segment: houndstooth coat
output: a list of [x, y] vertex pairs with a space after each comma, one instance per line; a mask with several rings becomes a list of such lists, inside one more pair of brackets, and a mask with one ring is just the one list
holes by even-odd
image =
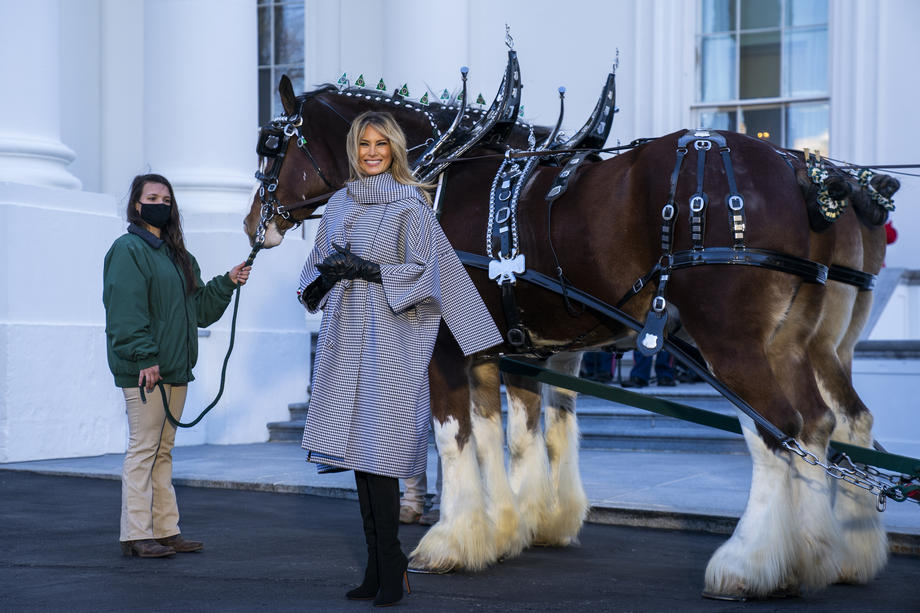
[[415, 476], [425, 471], [430, 413], [428, 367], [442, 317], [466, 356], [504, 341], [489, 313], [432, 212], [416, 187], [400, 184], [388, 173], [384, 173], [350, 183], [330, 199], [317, 231], [315, 245], [307, 259], [300, 280], [300, 292], [320, 275], [314, 266], [335, 251], [332, 242], [344, 247], [349, 242], [354, 253], [380, 265], [382, 285], [360, 279], [339, 281], [318, 304], [323, 313], [315, 359], [315, 371], [302, 445], [308, 452], [308, 460], [334, 467], [400, 478]]

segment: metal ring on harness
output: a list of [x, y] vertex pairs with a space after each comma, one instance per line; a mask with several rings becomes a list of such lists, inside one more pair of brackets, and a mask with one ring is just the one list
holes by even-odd
[[707, 140], [694, 140], [694, 146], [696, 150], [702, 150], [700, 149], [710, 150], [712, 145], [711, 141]]
[[729, 208], [734, 211], [739, 211], [743, 208], [744, 204], [742, 196], [738, 195], [732, 195], [728, 197], [727, 203]]
[[672, 203], [669, 202], [663, 207], [662, 212], [662, 218], [667, 221], [671, 220], [674, 216], [676, 210]]
[[690, 209], [694, 212], [698, 212], [702, 211], [705, 206], [705, 201], [703, 197], [699, 195], [694, 195], [690, 200]]
[[507, 332], [507, 336], [509, 343], [516, 347], [524, 344], [525, 340], [525, 336], [523, 331], [519, 328], [509, 328]]
[[666, 308], [667, 304], [666, 299], [662, 296], [657, 296], [653, 299], [652, 306], [652, 310], [657, 313], [663, 312]]
[[297, 128], [294, 124], [286, 123], [283, 129], [285, 136], [290, 137], [297, 133]]
[[501, 224], [506, 222], [510, 218], [511, 212], [510, 207], [504, 206], [497, 210], [494, 216], [495, 222]]

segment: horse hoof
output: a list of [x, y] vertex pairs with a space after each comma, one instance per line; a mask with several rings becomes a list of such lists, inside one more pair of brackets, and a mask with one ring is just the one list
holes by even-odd
[[782, 587], [769, 594], [768, 598], [775, 599], [800, 598], [801, 592], [798, 586], [791, 585], [793, 586]]
[[799, 588], [796, 586], [781, 587], [766, 596], [756, 596], [744, 593], [717, 593], [704, 590], [701, 594], [703, 598], [722, 601], [743, 602], [754, 600], [776, 599], [797, 598], [801, 595]]

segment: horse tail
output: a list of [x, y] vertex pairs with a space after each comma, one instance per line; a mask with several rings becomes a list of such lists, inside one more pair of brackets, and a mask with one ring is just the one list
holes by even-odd
[[[850, 200], [859, 218], [869, 226], [881, 226], [888, 220], [889, 211], [870, 192], [866, 187], [859, 186], [858, 195]], [[899, 180], [887, 174], [875, 174], [869, 182], [877, 193], [889, 200], [900, 187]]]
[[[818, 201], [820, 187], [812, 181], [808, 174], [808, 170], [804, 160], [804, 152], [795, 150], [787, 150], [781, 153], [794, 173], [796, 182], [799, 188], [806, 206], [806, 210], [810, 229], [814, 232], [819, 233], [827, 230], [833, 223], [822, 214]], [[835, 182], [835, 193], [839, 189]]]

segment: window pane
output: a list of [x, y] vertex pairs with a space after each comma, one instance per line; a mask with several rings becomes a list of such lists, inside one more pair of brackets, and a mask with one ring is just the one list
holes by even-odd
[[292, 5], [283, 5], [275, 8], [275, 64], [295, 64], [304, 62], [304, 7], [303, 3]]
[[827, 24], [827, 0], [787, 0], [786, 9], [786, 24], [790, 26], [797, 26]]
[[780, 35], [779, 31], [750, 34], [742, 34], [741, 39], [740, 68], [740, 98], [745, 99], [752, 98], [775, 97], [780, 96]]
[[703, 37], [702, 42], [701, 99], [705, 101], [730, 100], [736, 97], [735, 37], [730, 35]]
[[736, 122], [736, 112], [732, 109], [720, 109], [718, 110], [706, 110], [700, 112], [700, 120], [699, 125], [705, 129], [720, 130], [737, 131]]
[[734, 30], [735, 26], [735, 0], [703, 0], [702, 7], [702, 33], [722, 32]]
[[741, 0], [741, 29], [770, 28], [778, 27], [781, 25], [780, 14], [780, 4], [779, 0]]
[[272, 97], [275, 86], [272, 82], [271, 68], [261, 68], [258, 70], [259, 112], [259, 125], [266, 125], [272, 118]]
[[266, 66], [271, 64], [271, 46], [272, 40], [271, 36], [270, 9], [265, 7], [258, 7], [258, 41], [259, 51], [258, 62], [259, 66]]
[[786, 146], [795, 149], [809, 148], [827, 153], [829, 145], [829, 105], [825, 102], [790, 105], [787, 109], [786, 121], [787, 127]]
[[782, 146], [782, 137], [781, 133], [782, 125], [782, 116], [781, 118], [782, 107], [767, 107], [769, 108], [742, 109], [741, 113], [742, 117], [742, 123], [739, 131], [754, 137], [769, 141], [779, 146]]
[[784, 93], [788, 96], [801, 96], [826, 95], [828, 90], [827, 76], [828, 68], [828, 44], [826, 27], [820, 27], [797, 31], [787, 32], [784, 54], [785, 74]]

